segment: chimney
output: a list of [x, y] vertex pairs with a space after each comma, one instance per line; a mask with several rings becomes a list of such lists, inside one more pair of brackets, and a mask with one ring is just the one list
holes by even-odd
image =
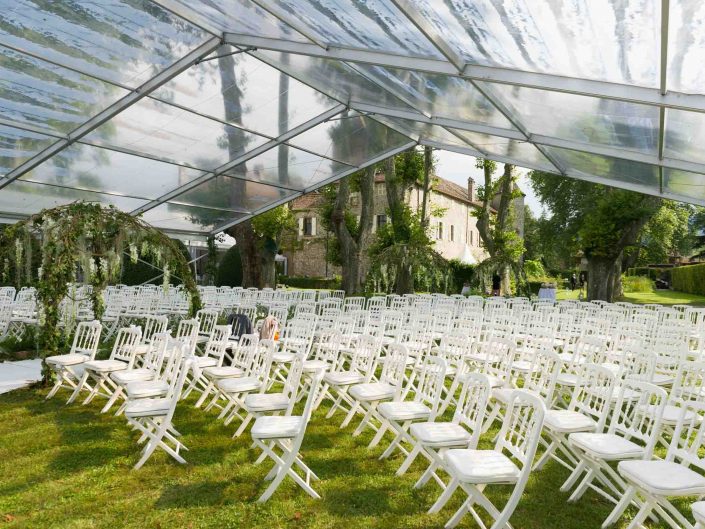
[[468, 177], [468, 199], [470, 202], [474, 202], [475, 200], [474, 180], [470, 177]]

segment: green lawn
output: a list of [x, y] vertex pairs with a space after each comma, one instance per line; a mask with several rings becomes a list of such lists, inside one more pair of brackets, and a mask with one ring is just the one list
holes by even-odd
[[[323, 499], [313, 500], [287, 480], [266, 505], [254, 503], [266, 486], [263, 479], [270, 467], [253, 465], [258, 453], [251, 448], [248, 435], [232, 441], [233, 426], [225, 427], [215, 417], [192, 408], [192, 398], [178, 407], [175, 423], [190, 451], [184, 454], [189, 464], [181, 467], [159, 451], [140, 471], [130, 470], [138, 458], [137, 435], [127, 427], [124, 419], [99, 414], [101, 403], [65, 406], [66, 391], [47, 403], [43, 399], [46, 390], [23, 390], [0, 397], [0, 526], [38, 528], [154, 527], [195, 528], [201, 527], [266, 528], [441, 528], [460, 503], [460, 493], [439, 515], [424, 514], [440, 493], [433, 482], [419, 492], [411, 488], [423, 469], [418, 462], [402, 479], [393, 475], [401, 460], [400, 453], [385, 462], [377, 459], [382, 449], [366, 450], [371, 434], [351, 438], [352, 427], [339, 431], [340, 415], [326, 422], [323, 407], [316, 412], [304, 442], [303, 456], [322, 480], [314, 485]], [[568, 473], [552, 461], [541, 472], [533, 474], [512, 522], [516, 529], [579, 529], [598, 527], [611, 509], [610, 504], [589, 491], [578, 504], [567, 504], [567, 495], [557, 490]], [[508, 488], [488, 488], [491, 499], [507, 498]], [[468, 515], [459, 527], [478, 527]], [[483, 440], [483, 447], [489, 446], [492, 431]], [[689, 514], [688, 501], [679, 505]], [[625, 518], [615, 527], [626, 527]]]
[[[656, 303], [666, 305], [686, 304], [697, 306], [705, 306], [705, 296], [667, 290], [655, 290], [652, 292], [641, 292], [627, 293], [619, 300], [639, 304]], [[558, 300], [571, 299], [578, 299], [579, 290], [558, 290], [557, 297]]]

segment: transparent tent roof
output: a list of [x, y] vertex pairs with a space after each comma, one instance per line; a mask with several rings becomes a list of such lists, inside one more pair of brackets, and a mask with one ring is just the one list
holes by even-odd
[[65, 0], [0, 0], [0, 217], [9, 221], [73, 200], [94, 200], [137, 214], [161, 229], [190, 236], [213, 233], [417, 144], [421, 144], [699, 204], [705, 203], [705, 3], [699, 0]]

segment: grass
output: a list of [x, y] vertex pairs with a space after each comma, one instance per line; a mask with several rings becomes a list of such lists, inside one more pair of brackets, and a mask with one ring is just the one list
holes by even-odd
[[[189, 464], [183, 467], [158, 451], [139, 472], [131, 470], [138, 458], [137, 435], [128, 429], [123, 418], [99, 414], [102, 403], [65, 406], [66, 391], [47, 403], [44, 399], [46, 390], [28, 389], [0, 396], [0, 527], [112, 528], [117, 527], [153, 528], [170, 527], [184, 528], [217, 527], [250, 528], [390, 528], [441, 528], [461, 503], [460, 492], [441, 513], [428, 516], [425, 512], [439, 495], [439, 488], [432, 482], [418, 492], [411, 488], [423, 469], [419, 460], [402, 479], [393, 475], [402, 460], [399, 453], [384, 462], [377, 459], [383, 448], [367, 451], [370, 433], [354, 438], [350, 435], [354, 426], [339, 431], [340, 414], [326, 422], [323, 407], [315, 413], [304, 442], [303, 453], [309, 465], [322, 478], [314, 486], [323, 499], [313, 500], [287, 479], [267, 504], [254, 503], [267, 486], [263, 479], [270, 467], [253, 465], [258, 453], [250, 447], [249, 435], [232, 440], [233, 426], [225, 427], [213, 416], [192, 408], [193, 398], [180, 405], [174, 421], [190, 451], [184, 454]], [[518, 529], [570, 529], [598, 527], [610, 511], [612, 505], [590, 491], [575, 505], [566, 502], [568, 496], [558, 490], [568, 472], [552, 461], [541, 472], [533, 473], [511, 523]], [[486, 491], [494, 501], [503, 501], [509, 495], [508, 487], [491, 487]], [[459, 527], [477, 527], [471, 517], [466, 516]], [[482, 447], [490, 447], [492, 431], [482, 440]], [[689, 514], [688, 501], [678, 505]], [[626, 516], [615, 527], [627, 527]]]
[[[651, 292], [638, 292], [626, 293], [618, 300], [639, 304], [656, 303], [664, 305], [670, 305], [683, 304], [697, 306], [705, 306], [705, 296], [667, 290], [655, 290]], [[578, 299], [580, 290], [559, 290], [557, 293], [557, 300], [574, 299]]]

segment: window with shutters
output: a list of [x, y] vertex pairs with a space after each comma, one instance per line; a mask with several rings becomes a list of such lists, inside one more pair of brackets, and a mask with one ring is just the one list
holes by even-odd
[[450, 240], [451, 242], [454, 241], [454, 225], [450, 225]]
[[304, 220], [303, 225], [303, 235], [306, 236], [315, 236], [314, 219], [313, 217], [306, 217], [302, 220]]
[[381, 214], [376, 216], [376, 222], [377, 228], [380, 228], [387, 224], [387, 218], [386, 214]]
[[443, 223], [441, 222], [439, 222], [437, 228], [437, 240], [443, 240]]

